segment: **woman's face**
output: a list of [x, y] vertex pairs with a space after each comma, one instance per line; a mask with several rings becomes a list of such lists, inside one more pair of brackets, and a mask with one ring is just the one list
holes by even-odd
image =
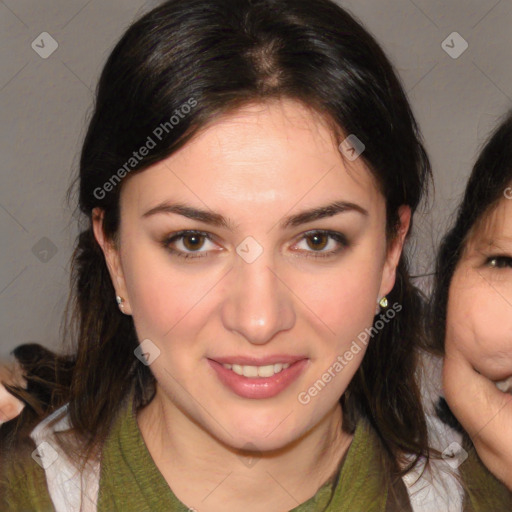
[[447, 317], [446, 350], [459, 352], [478, 371], [486, 377], [494, 381], [500, 381], [512, 376], [512, 200], [503, 198], [495, 211], [488, 216], [469, 241], [466, 250], [457, 267], [450, 286]]
[[[230, 446], [241, 447], [252, 441], [261, 449], [279, 448], [297, 439], [336, 409], [339, 400], [361, 362], [366, 346], [357, 337], [372, 326], [377, 300], [392, 289], [401, 246], [409, 221], [409, 208], [401, 208], [402, 232], [388, 248], [385, 233], [386, 203], [361, 158], [346, 163], [321, 119], [293, 100], [252, 105], [214, 122], [176, 154], [125, 181], [121, 195], [120, 249], [105, 251], [117, 293], [125, 299], [124, 313], [132, 314], [139, 340], [146, 340], [144, 351], [157, 356], [149, 367], [158, 381], [158, 393], [163, 393], [172, 408]], [[319, 379], [324, 384], [316, 394], [307, 392]], [[95, 222], [97, 237], [102, 238]]]

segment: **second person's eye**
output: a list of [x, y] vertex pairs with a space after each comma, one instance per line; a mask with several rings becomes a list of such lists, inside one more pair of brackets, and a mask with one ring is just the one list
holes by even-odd
[[489, 267], [494, 268], [512, 268], [512, 257], [508, 256], [492, 256], [488, 258], [487, 257], [486, 263]]

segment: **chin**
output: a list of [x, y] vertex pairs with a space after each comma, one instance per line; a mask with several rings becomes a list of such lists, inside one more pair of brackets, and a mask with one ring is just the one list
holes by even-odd
[[255, 446], [261, 451], [268, 451], [279, 450], [296, 441], [307, 429], [305, 428], [299, 432], [295, 429], [291, 431], [288, 422], [291, 418], [291, 414], [287, 419], [289, 412], [278, 419], [274, 419], [270, 425], [267, 421], [262, 427], [255, 424], [247, 424], [247, 417], [244, 418], [245, 425], [241, 421], [235, 426], [229, 427], [227, 423], [224, 425], [228, 431], [234, 435], [231, 437], [223, 431], [223, 438], [225, 442], [235, 448], [242, 448], [250, 443]]

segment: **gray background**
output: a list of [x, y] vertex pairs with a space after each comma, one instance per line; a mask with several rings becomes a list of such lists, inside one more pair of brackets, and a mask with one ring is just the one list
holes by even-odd
[[[52, 347], [58, 347], [61, 318], [68, 292], [69, 260], [78, 225], [65, 201], [65, 193], [77, 168], [78, 156], [93, 98], [93, 91], [103, 64], [114, 44], [130, 23], [158, 3], [133, 0], [0, 0], [0, 74], [1, 150], [0, 231], [2, 236], [0, 274], [0, 358], [19, 344], [34, 341]], [[415, 274], [431, 273], [434, 249], [462, 192], [464, 184], [478, 150], [497, 120], [512, 104], [512, 0], [379, 0], [349, 1], [339, 0], [340, 4], [352, 12], [375, 36], [387, 52], [400, 74], [423, 132], [435, 172], [436, 193], [417, 215], [415, 235], [412, 245]], [[458, 32], [470, 45], [456, 60], [442, 49], [442, 43], [452, 32]], [[58, 49], [45, 60], [30, 46], [42, 32], [48, 32], [58, 43]], [[455, 51], [461, 46], [449, 38], [447, 43]], [[419, 278], [420, 285], [428, 287], [428, 283]]]

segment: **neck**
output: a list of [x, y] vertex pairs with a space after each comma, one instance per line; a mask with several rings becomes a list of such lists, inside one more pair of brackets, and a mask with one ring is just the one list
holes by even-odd
[[137, 414], [138, 424], [147, 447], [156, 465], [175, 495], [181, 502], [202, 512], [231, 511], [261, 512], [270, 510], [290, 510], [310, 499], [325, 482], [336, 474], [340, 462], [353, 437], [342, 431], [342, 407], [338, 402], [316, 426], [288, 445], [272, 452], [255, 453], [237, 449], [226, 445], [193, 421], [172, 403], [157, 386], [157, 392], [152, 402]]

